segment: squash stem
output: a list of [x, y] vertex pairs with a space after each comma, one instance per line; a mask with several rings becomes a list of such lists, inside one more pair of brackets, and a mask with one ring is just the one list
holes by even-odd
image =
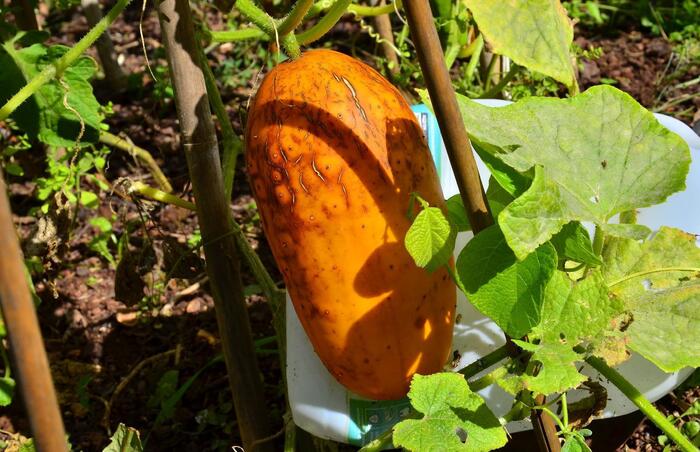
[[609, 366], [600, 358], [593, 356], [589, 356], [585, 361], [617, 387], [626, 396], [658, 427], [673, 441], [676, 443], [683, 452], [698, 452], [698, 448], [691, 443], [663, 414], [655, 408], [651, 402], [645, 398], [641, 392], [616, 370]]
[[256, 27], [248, 27], [250, 28], [245, 28], [233, 30], [219, 31], [215, 31], [207, 30], [206, 36], [213, 42], [217, 43], [243, 41], [243, 40], [256, 39], [262, 40], [269, 39], [269, 36], [263, 31]]
[[356, 15], [357, 16], [378, 16], [391, 13], [396, 11], [402, 7], [402, 0], [395, 0], [394, 2], [385, 5], [377, 6], [368, 6], [352, 4], [347, 9], [348, 12]]
[[254, 24], [269, 36], [274, 37], [276, 32], [276, 23], [274, 19], [251, 0], [237, 0], [236, 5], [240, 12]]
[[337, 0], [329, 9], [325, 16], [320, 19], [317, 24], [308, 30], [298, 34], [297, 36], [297, 40], [300, 45], [306, 45], [319, 39], [329, 31], [338, 21], [348, 9], [348, 8], [352, 0]]
[[285, 35], [293, 31], [301, 22], [313, 4], [313, 0], [298, 0], [292, 8], [289, 14], [283, 19], [282, 19], [278, 25], [277, 30], [280, 36]]
[[481, 358], [475, 361], [458, 372], [462, 374], [468, 379], [489, 368], [510, 356], [510, 350], [505, 344]]

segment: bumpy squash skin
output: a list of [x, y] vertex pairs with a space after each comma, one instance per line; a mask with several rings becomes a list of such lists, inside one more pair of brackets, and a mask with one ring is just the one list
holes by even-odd
[[263, 227], [302, 324], [322, 362], [340, 383], [359, 395], [377, 400], [402, 398], [407, 393], [412, 374], [438, 372], [446, 362], [450, 351], [457, 289], [444, 269], [429, 274], [416, 266], [402, 244], [410, 223], [407, 214], [410, 193], [417, 192], [432, 205], [443, 205], [443, 197], [434, 165], [416, 118], [398, 91], [369, 66], [342, 54], [326, 50], [307, 51], [299, 59], [278, 65], [265, 77], [250, 107], [245, 138], [248, 171]]

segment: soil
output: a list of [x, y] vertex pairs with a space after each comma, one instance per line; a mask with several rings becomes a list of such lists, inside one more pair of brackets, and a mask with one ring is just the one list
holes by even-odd
[[[200, 252], [187, 253], [187, 241], [196, 233], [196, 216], [190, 211], [119, 196], [117, 189], [105, 193], [88, 184], [82, 188], [101, 193], [99, 210], [80, 209], [70, 234], [54, 259], [44, 259], [45, 273], [37, 278], [36, 291], [41, 300], [38, 312], [66, 427], [75, 450], [101, 451], [120, 422], [138, 429], [149, 450], [227, 450], [240, 443], [223, 363], [217, 359], [220, 353], [217, 326]], [[132, 4], [110, 29], [117, 53], [123, 56], [122, 66], [130, 76], [130, 90], [119, 95], [98, 83], [96, 92], [101, 101], [111, 101], [113, 113], [107, 120], [111, 131], [122, 133], [152, 153], [180, 196], [190, 198], [186, 161], [180, 149], [176, 116], [171, 98], [154, 94], [158, 88], [150, 74], [139, 40], [140, 4]], [[609, 78], [649, 108], [660, 108], [673, 99], [692, 93], [691, 88], [673, 87], [700, 75], [698, 65], [686, 64], [681, 75], [674, 67], [674, 52], [665, 40], [631, 31], [614, 36], [586, 36], [576, 39], [580, 47], [601, 46], [604, 56], [586, 62], [582, 72], [582, 88]], [[39, 219], [31, 211], [38, 206], [31, 181], [44, 170], [40, 149], [22, 154], [22, 165], [28, 173], [24, 178], [8, 178], [12, 206], [20, 236], [26, 240], [31, 237]], [[251, 205], [252, 200], [242, 164], [238, 169], [231, 209], [269, 269], [276, 268]], [[115, 218], [113, 227], [116, 238], [128, 237], [132, 268], [116, 268], [89, 246], [100, 233], [88, 220], [98, 215]], [[270, 415], [276, 430], [281, 430], [284, 401], [280, 382], [282, 378], [273, 342], [261, 346], [260, 361]], [[274, 337], [271, 312], [263, 297], [255, 292], [253, 276], [243, 267], [243, 281], [252, 294], [246, 297], [255, 340]], [[79, 11], [46, 18], [46, 26], [52, 29], [53, 42], [72, 44], [89, 29]], [[150, 181], [149, 173], [123, 152], [112, 151], [104, 177], [115, 185], [122, 178]], [[14, 434], [31, 435], [19, 394], [14, 404], [0, 410], [0, 439], [11, 440]], [[158, 20], [149, 5], [142, 25], [151, 68], [164, 67]], [[257, 77], [250, 76], [242, 86], [222, 90], [232, 121], [240, 134], [239, 110], [245, 104]], [[627, 450], [644, 451], [661, 450], [656, 428], [643, 422], [625, 444]], [[667, 413], [679, 412], [700, 395], [696, 387], [676, 395], [667, 396], [659, 404]], [[682, 113], [680, 119], [691, 123], [700, 102], [699, 96], [662, 108], [667, 114]], [[174, 279], [163, 276], [172, 270], [166, 255], [172, 247], [186, 254], [187, 264]], [[194, 376], [195, 382], [170, 412], [163, 406], [168, 394]], [[215, 29], [222, 26], [222, 17], [213, 10], [199, 11]], [[208, 54], [211, 59], [222, 63], [233, 49], [223, 45]], [[272, 438], [281, 450], [282, 437]], [[134, 276], [125, 280], [120, 272]]]

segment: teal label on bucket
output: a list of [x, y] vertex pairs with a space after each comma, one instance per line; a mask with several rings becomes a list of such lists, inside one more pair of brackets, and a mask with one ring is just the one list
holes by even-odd
[[426, 105], [420, 104], [411, 106], [411, 107], [422, 130], [425, 137], [439, 176], [441, 174], [442, 138], [437, 121], [434, 115]]
[[348, 430], [348, 442], [353, 445], [360, 446], [365, 445], [378, 437], [410, 414], [411, 410], [410, 402], [407, 397], [399, 400], [391, 401], [375, 401], [350, 398], [349, 399], [349, 410], [350, 424]]

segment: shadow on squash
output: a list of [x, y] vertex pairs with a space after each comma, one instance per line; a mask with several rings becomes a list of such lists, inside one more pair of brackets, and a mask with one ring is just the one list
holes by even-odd
[[[445, 206], [437, 175], [419, 126], [412, 116], [386, 119], [384, 130], [363, 121], [356, 110], [350, 109], [342, 120], [315, 106], [294, 100], [277, 99], [258, 106], [248, 128], [259, 133], [250, 147], [249, 172], [257, 196], [276, 200], [276, 209], [267, 211], [262, 202], [262, 219], [271, 247], [283, 274], [301, 322], [325, 365], [340, 382], [368, 397], [380, 399], [397, 399], [406, 395], [412, 373], [431, 373], [441, 370], [449, 357], [456, 300], [455, 288], [444, 268], [430, 274], [416, 266], [404, 246], [403, 239], [411, 223], [407, 215], [411, 193], [417, 192], [432, 205]], [[304, 245], [304, 251], [284, 243]], [[286, 187], [292, 195], [290, 200], [286, 195], [281, 187]], [[334, 339], [328, 339], [337, 334], [346, 336]], [[309, 257], [309, 249], [318, 254]]]

